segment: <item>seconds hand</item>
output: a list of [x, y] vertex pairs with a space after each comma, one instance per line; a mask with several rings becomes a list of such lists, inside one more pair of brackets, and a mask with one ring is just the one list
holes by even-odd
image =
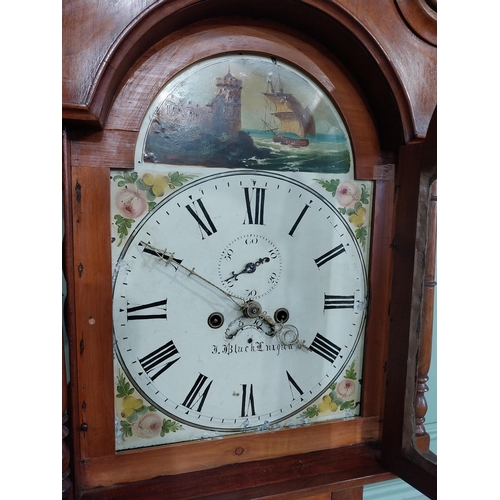
[[[194, 269], [190, 269], [180, 263], [176, 260], [174, 260], [174, 253], [160, 250], [149, 244], [143, 241], [140, 241], [140, 244], [152, 250], [156, 256], [166, 263], [166, 265], [171, 264], [175, 267], [180, 267], [189, 272], [189, 276], [193, 275], [216, 289], [222, 293], [234, 302], [242, 311], [245, 307], [245, 302], [241, 299], [232, 295], [197, 273]], [[243, 303], [238, 303], [237, 300], [241, 300]]]

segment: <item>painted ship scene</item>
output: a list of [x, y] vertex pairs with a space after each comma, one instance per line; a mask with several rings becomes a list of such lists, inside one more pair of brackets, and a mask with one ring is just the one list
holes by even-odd
[[[209, 167], [244, 168], [263, 168], [267, 170], [336, 173], [347, 173], [353, 161], [347, 135], [341, 128], [340, 121], [332, 111], [333, 106], [318, 88], [312, 86], [307, 90], [307, 82], [300, 81], [301, 86], [296, 85], [285, 70], [277, 74], [260, 61], [259, 71], [255, 71], [255, 61], [251, 60], [252, 72], [240, 70], [237, 77], [233, 75], [234, 61], [228, 63], [222, 76], [212, 77], [215, 68], [205, 72], [202, 67], [197, 73], [186, 76], [185, 80], [178, 84], [157, 107], [146, 136], [143, 158], [143, 162], [179, 165], [197, 165]], [[199, 91], [200, 87], [206, 90], [205, 102]], [[302, 91], [300, 97], [294, 90], [300, 86]], [[317, 103], [323, 101], [323, 110], [318, 109]], [[315, 111], [309, 103], [316, 103]], [[210, 81], [200, 85], [200, 80]], [[189, 83], [194, 86], [191, 92]], [[291, 80], [289, 87], [286, 80]]]
[[314, 117], [307, 106], [304, 110], [301, 104], [291, 93], [285, 93], [280, 77], [278, 75], [279, 91], [276, 91], [271, 78], [267, 80], [268, 88], [264, 95], [269, 103], [274, 107], [270, 112], [270, 116], [274, 119], [279, 121], [279, 126], [271, 125], [264, 119], [262, 120], [267, 130], [273, 133], [273, 142], [293, 147], [307, 147], [310, 143], [306, 136], [314, 137], [316, 132]]

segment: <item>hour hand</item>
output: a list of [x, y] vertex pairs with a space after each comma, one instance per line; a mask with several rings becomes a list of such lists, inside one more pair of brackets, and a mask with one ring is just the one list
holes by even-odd
[[229, 282], [234, 279], [236, 281], [238, 280], [237, 277], [242, 274], [250, 274], [255, 272], [258, 266], [262, 265], [262, 264], [270, 261], [271, 260], [267, 257], [263, 257], [265, 258], [261, 258], [254, 262], [247, 263], [242, 271], [236, 273], [233, 271], [231, 276], [223, 281], [225, 282]]

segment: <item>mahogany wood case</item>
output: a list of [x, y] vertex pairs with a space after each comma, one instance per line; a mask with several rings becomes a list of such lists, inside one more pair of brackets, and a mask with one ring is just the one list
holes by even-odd
[[[429, 497], [436, 498], [436, 456], [429, 451], [429, 440], [425, 428], [425, 394], [431, 351], [436, 219], [436, 2], [418, 0], [139, 0], [119, 2], [96, 2], [89, 0], [63, 1], [63, 164], [65, 225], [64, 271], [68, 286], [65, 315], [70, 351], [70, 384], [63, 377], [63, 498], [112, 499], [256, 499], [361, 500], [364, 485], [400, 476]], [[371, 300], [366, 332], [361, 417], [292, 429], [115, 452], [111, 251], [110, 246], [110, 168], [132, 169], [139, 128], [150, 104], [164, 84], [189, 65], [215, 55], [247, 53], [277, 57], [307, 74], [338, 104], [352, 139], [356, 179], [374, 180], [375, 190], [369, 280]]]

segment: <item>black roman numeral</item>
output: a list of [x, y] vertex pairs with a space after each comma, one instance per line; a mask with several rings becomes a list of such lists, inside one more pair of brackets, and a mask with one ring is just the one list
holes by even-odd
[[341, 348], [320, 334], [318, 333], [312, 343], [309, 347], [309, 350], [321, 356], [329, 362], [333, 363], [338, 356], [341, 350]]
[[291, 236], [293, 236], [296, 229], [299, 224], [304, 216], [306, 212], [310, 207], [310, 205], [305, 205], [295, 222], [292, 227], [288, 234]]
[[196, 411], [201, 412], [202, 408], [204, 404], [208, 393], [212, 384], [212, 380], [208, 381], [207, 375], [200, 374], [183, 402], [182, 405], [191, 409], [197, 404], [198, 404]]
[[287, 370], [286, 373], [292, 396], [292, 399], [295, 400], [294, 393], [294, 389], [298, 392], [301, 397], [304, 394], [303, 391], [289, 373]]
[[327, 252], [318, 258], [314, 260], [318, 267], [319, 268], [332, 259], [345, 252], [345, 247], [341, 244], [331, 250]]
[[151, 375], [151, 379], [154, 380], [180, 359], [179, 353], [172, 340], [165, 344], [139, 360], [140, 363], [148, 375], [154, 371], [154, 375]]
[[250, 412], [253, 417], [255, 414], [255, 409], [253, 391], [253, 383], [248, 388], [247, 384], [242, 384], [242, 398], [241, 413], [241, 417], [247, 417]]
[[[127, 307], [127, 321], [136, 320], [163, 319], [167, 319], [167, 299], [158, 301], [132, 307]], [[160, 308], [163, 312], [159, 313], [141, 314], [134, 314], [138, 311], [142, 311], [146, 309], [151, 309], [153, 308]]]
[[324, 310], [331, 309], [354, 309], [354, 295], [330, 295], [324, 294]]
[[[264, 225], [264, 216], [265, 194], [265, 188], [252, 188], [252, 196], [250, 193], [250, 188], [245, 187], [244, 190], [248, 224], [255, 224]], [[254, 202], [254, 206], [252, 208], [252, 197]]]
[[[186, 208], [190, 214], [191, 214], [198, 224], [202, 233], [202, 239], [204, 239], [203, 232], [208, 236], [210, 236], [218, 231], [217, 230], [206, 209], [201, 199], [192, 202], [193, 208], [190, 204], [186, 205]], [[202, 213], [202, 216], [199, 215], [196, 209], [197, 204]]]

